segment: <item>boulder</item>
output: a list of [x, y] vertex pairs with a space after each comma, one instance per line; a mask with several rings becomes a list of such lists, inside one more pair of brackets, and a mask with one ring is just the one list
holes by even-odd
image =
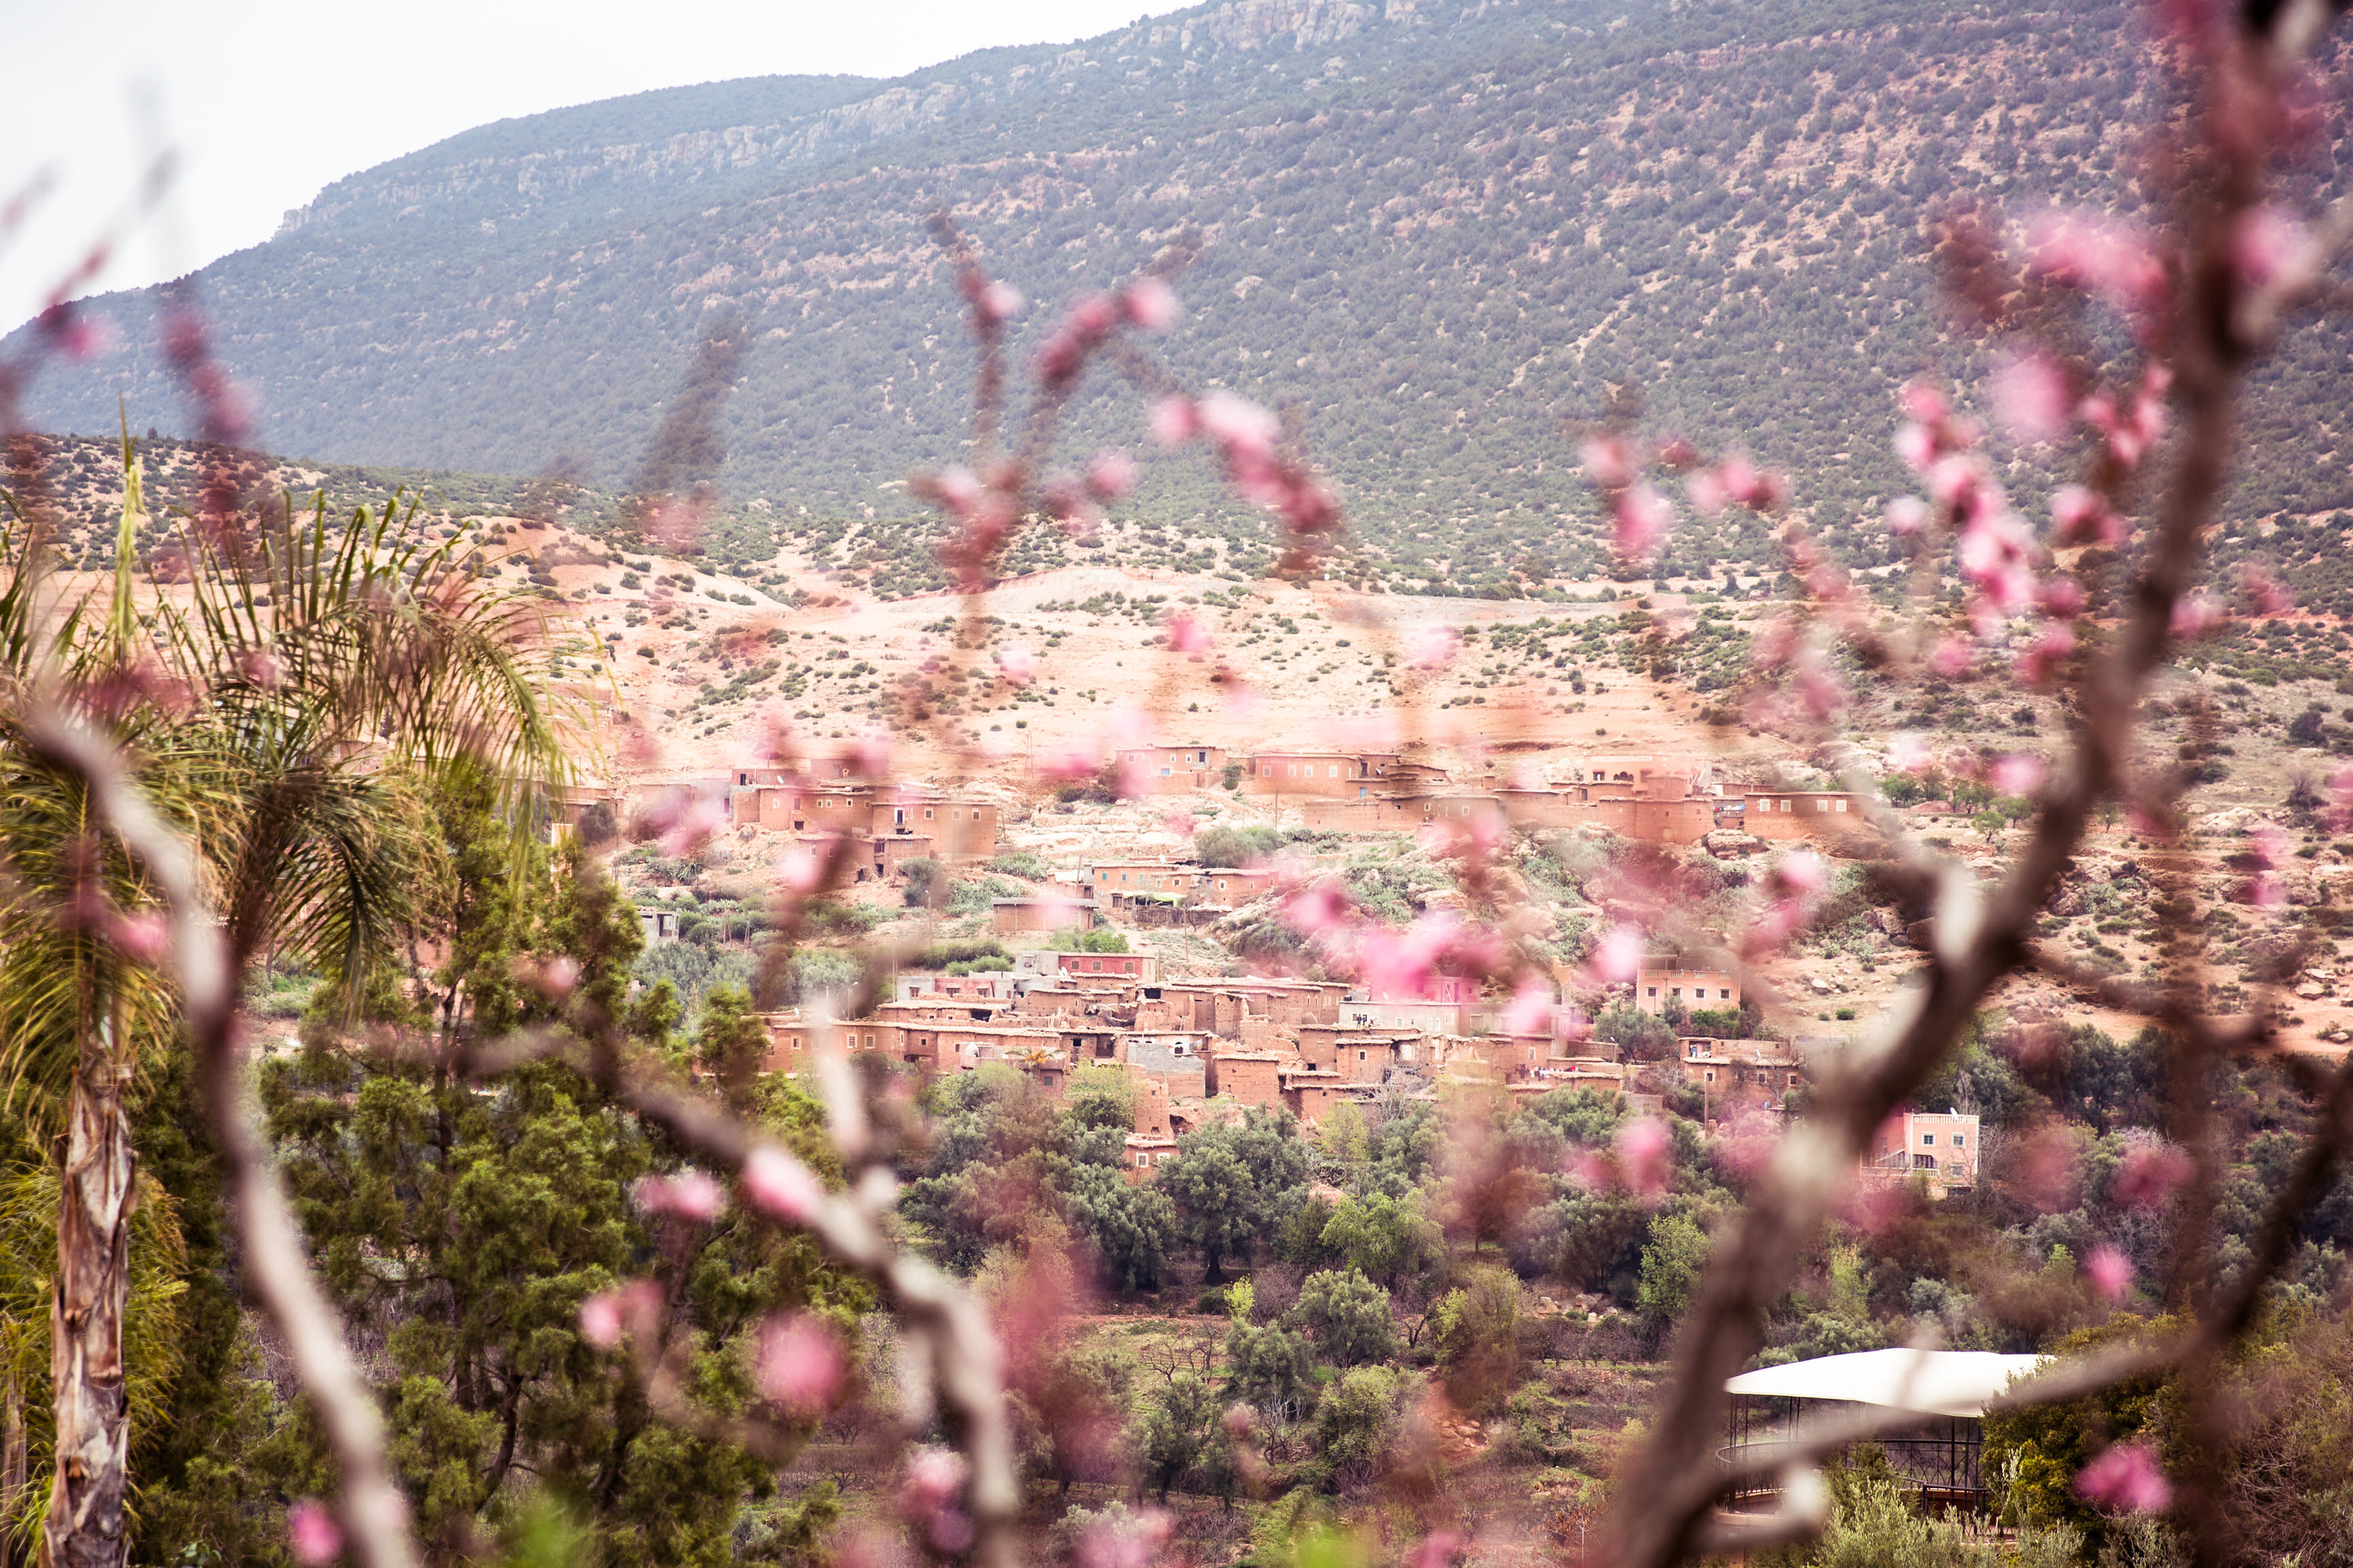
[[1764, 841], [1755, 837], [1736, 829], [1716, 829], [1706, 834], [1702, 841], [1708, 852], [1719, 858], [1743, 858], [1763, 852], [1766, 847]]

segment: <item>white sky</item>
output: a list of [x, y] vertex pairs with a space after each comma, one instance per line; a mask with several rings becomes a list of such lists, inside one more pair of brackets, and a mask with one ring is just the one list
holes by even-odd
[[486, 121], [651, 89], [766, 74], [844, 73], [887, 78], [987, 47], [1078, 39], [1181, 6], [1183, 0], [404, 0], [388, 6], [329, 0], [120, 0], [102, 7], [45, 0], [0, 0], [0, 33], [11, 68], [0, 104], [0, 205], [47, 169], [53, 184], [20, 229], [0, 241], [0, 331], [35, 314], [55, 285], [132, 204], [142, 171], [158, 143], [177, 150], [179, 174], [169, 205], [134, 232], [89, 292], [159, 281], [269, 237], [286, 210], [302, 205], [327, 183]]

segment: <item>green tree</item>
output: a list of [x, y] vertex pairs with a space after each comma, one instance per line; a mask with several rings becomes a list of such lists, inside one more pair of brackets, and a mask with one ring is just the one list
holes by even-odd
[[1385, 1360], [1396, 1353], [1396, 1335], [1388, 1293], [1355, 1268], [1343, 1270], [1327, 1270], [1307, 1277], [1285, 1321], [1308, 1331], [1327, 1359], [1344, 1367]]
[[1157, 1184], [1177, 1207], [1189, 1238], [1202, 1250], [1208, 1279], [1219, 1281], [1228, 1258], [1247, 1258], [1261, 1242], [1272, 1239], [1285, 1216], [1303, 1200], [1309, 1156], [1291, 1116], [1250, 1108], [1240, 1126], [1215, 1125], [1181, 1138], [1174, 1159], [1158, 1169]]
[[1254, 1325], [1238, 1315], [1229, 1326], [1225, 1344], [1229, 1390], [1240, 1400], [1254, 1405], [1288, 1402], [1296, 1398], [1308, 1383], [1315, 1359], [1305, 1337], [1280, 1324]]
[[[150, 624], [136, 612], [139, 539], [147, 521], [139, 459], [126, 433], [121, 444], [122, 495], [111, 605], [96, 616], [48, 603], [44, 539], [6, 499], [0, 597], [0, 848], [16, 893], [0, 906], [0, 1021], [10, 1078], [60, 1135], [56, 1321], [73, 1329], [55, 1348], [51, 1379], [58, 1466], [44, 1531], [57, 1562], [110, 1565], [124, 1559], [128, 1427], [119, 1394], [135, 1163], [123, 1093], [140, 1061], [174, 1037], [169, 1006], [136, 933], [152, 899], [90, 806], [84, 780], [40, 741], [39, 727], [58, 717], [90, 728], [132, 763], [137, 782], [206, 862], [238, 963], [272, 946], [301, 954], [351, 1005], [391, 942], [422, 847], [407, 800], [413, 778], [474, 767], [505, 781], [518, 837], [537, 818], [522, 799], [537, 781], [563, 775], [566, 759], [529, 648], [540, 639], [538, 608], [486, 585], [454, 545], [422, 547], [412, 506], [361, 510], [330, 531], [322, 495], [313, 521], [230, 547], [203, 529], [185, 531], [185, 590], [161, 595]], [[109, 919], [61, 921], [56, 912], [97, 904]]]
[[759, 1078], [764, 1069], [769, 1044], [765, 1024], [753, 1009], [752, 998], [744, 987], [716, 984], [706, 995], [693, 1041], [696, 1068], [717, 1083], [726, 1102], [739, 1112], [748, 1110], [757, 1095]]
[[1708, 1237], [1688, 1215], [1678, 1213], [1666, 1215], [1651, 1226], [1650, 1242], [1642, 1250], [1637, 1297], [1638, 1307], [1655, 1326], [1663, 1326], [1679, 1318], [1687, 1307], [1706, 1263], [1710, 1245]]
[[1222, 1431], [1225, 1403], [1208, 1381], [1194, 1372], [1179, 1370], [1146, 1403], [1131, 1437], [1144, 1485], [1156, 1489], [1165, 1503], [1171, 1489], [1181, 1486], [1229, 1499], [1239, 1473]]
[[1322, 1243], [1345, 1257], [1353, 1269], [1370, 1279], [1389, 1286], [1433, 1268], [1445, 1255], [1442, 1228], [1426, 1215], [1419, 1190], [1400, 1199], [1377, 1194], [1364, 1199], [1346, 1199], [1335, 1207], [1321, 1236]]
[[1482, 1410], [1495, 1406], [1519, 1381], [1520, 1359], [1518, 1341], [1520, 1290], [1518, 1279], [1506, 1269], [1490, 1267], [1473, 1270], [1464, 1284], [1442, 1297], [1431, 1314], [1439, 1361], [1451, 1396], [1465, 1409]]
[[1334, 1490], [1362, 1483], [1377, 1474], [1394, 1447], [1409, 1378], [1386, 1368], [1365, 1366], [1348, 1370], [1321, 1400], [1315, 1417], [1315, 1442], [1321, 1466]]

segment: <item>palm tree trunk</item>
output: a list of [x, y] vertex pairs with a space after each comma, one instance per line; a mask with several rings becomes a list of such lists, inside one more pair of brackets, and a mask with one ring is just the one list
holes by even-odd
[[128, 1426], [121, 1333], [127, 1303], [130, 1225], [134, 1200], [134, 1155], [114, 1065], [102, 1048], [94, 1062], [87, 1054], [72, 1085], [58, 1230], [58, 1268], [52, 1292], [52, 1386], [56, 1435], [56, 1468], [45, 1524], [43, 1560], [47, 1568], [120, 1568], [127, 1552], [124, 1521]]
[[[29, 1447], [26, 1425], [25, 1394], [22, 1384], [12, 1369], [5, 1377], [5, 1391], [0, 1393], [0, 1521], [14, 1521], [29, 1484]], [[5, 1523], [0, 1523], [0, 1566], [19, 1568], [26, 1557], [16, 1535]]]

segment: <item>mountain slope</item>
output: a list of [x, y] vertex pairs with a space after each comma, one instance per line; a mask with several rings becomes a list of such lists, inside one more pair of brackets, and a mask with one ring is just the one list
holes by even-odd
[[[955, 457], [973, 361], [925, 216], [951, 209], [1034, 300], [1018, 335], [1034, 343], [1073, 290], [1113, 280], [1188, 230], [1204, 241], [1166, 355], [1180, 374], [1289, 407], [1349, 499], [1369, 579], [1501, 593], [1606, 565], [1563, 425], [1638, 388], [1651, 423], [1746, 448], [1795, 474], [1798, 499], [1851, 557], [1876, 555], [1878, 506], [1903, 483], [1887, 447], [1894, 386], [1924, 368], [1973, 377], [1980, 351], [1949, 337], [1926, 259], [1926, 216], [1959, 201], [2083, 202], [2133, 211], [2135, 133], [2165, 106], [2162, 78], [2127, 50], [2135, 8], [2078, 0], [2030, 11], [1858, 0], [1787, 6], [1562, 0], [1258, 0], [1201, 8], [1063, 49], [995, 50], [885, 84], [792, 78], [654, 94], [485, 128], [331, 186], [274, 241], [207, 268], [199, 283], [234, 370], [259, 394], [272, 448], [337, 459], [531, 473], [562, 458], [610, 483], [627, 479], [708, 322], [741, 318], [752, 342], [725, 415], [733, 549], [797, 533], [889, 590], [930, 580], [903, 476]], [[2348, 337], [2333, 324], [2300, 333], [2258, 393], [2239, 509], [2310, 515], [2353, 503], [2344, 450]], [[55, 428], [110, 428], [119, 391], [140, 421], [167, 424], [172, 405], [139, 296], [107, 299], [121, 347], [37, 385], [33, 406]], [[1253, 564], [1264, 528], [1188, 458], [1147, 464], [1142, 545], [1173, 563]], [[1669, 548], [1671, 572], [1767, 556], [1753, 526], [1690, 521]], [[1141, 439], [1136, 400], [1109, 388], [1079, 412], [1076, 444]], [[2343, 115], [2300, 173], [2316, 195], [2338, 184]]]

